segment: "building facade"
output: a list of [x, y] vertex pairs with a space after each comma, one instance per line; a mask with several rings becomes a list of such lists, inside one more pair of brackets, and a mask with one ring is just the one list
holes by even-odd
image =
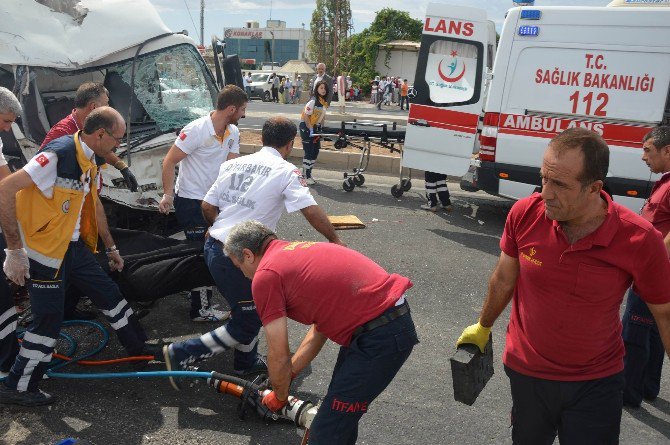
[[243, 63], [252, 64], [259, 68], [263, 65], [270, 65], [273, 61], [276, 66], [281, 66], [290, 60], [308, 60], [308, 43], [310, 36], [310, 31], [302, 28], [286, 28], [286, 22], [277, 20], [268, 20], [265, 28], [258, 27], [258, 22], [248, 21], [245, 27], [239, 28], [224, 28], [225, 51], [226, 55], [237, 54]]

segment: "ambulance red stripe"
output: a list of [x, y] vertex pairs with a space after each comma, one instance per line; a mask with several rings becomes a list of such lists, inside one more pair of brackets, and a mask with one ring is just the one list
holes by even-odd
[[478, 114], [455, 111], [436, 107], [417, 104], [412, 104], [410, 108], [409, 121], [418, 120], [425, 120], [432, 127], [442, 128], [457, 131], [465, 132], [474, 134], [476, 131], [479, 117]]
[[[609, 123], [580, 121], [575, 119], [555, 118], [543, 116], [529, 116], [509, 114], [501, 114], [498, 129], [498, 134], [506, 134], [530, 137], [546, 138], [549, 139], [554, 137], [558, 133], [557, 129], [564, 130], [570, 126], [576, 126], [591, 125], [593, 130], [601, 134], [607, 143], [612, 145], [636, 148], [641, 148], [641, 142], [644, 135], [654, 127], [650, 126], [635, 126]], [[542, 126], [542, 130], [533, 129], [533, 118], [536, 126]], [[511, 124], [515, 126], [507, 126], [505, 126]], [[547, 130], [548, 126], [552, 130]], [[521, 126], [525, 128], [518, 128]]]

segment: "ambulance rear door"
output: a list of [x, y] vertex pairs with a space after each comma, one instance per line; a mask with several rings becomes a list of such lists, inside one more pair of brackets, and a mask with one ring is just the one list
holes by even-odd
[[427, 7], [414, 85], [415, 96], [410, 107], [402, 164], [406, 167], [459, 176], [467, 171], [476, 141], [477, 130], [485, 96], [486, 71], [492, 64], [495, 53], [495, 27], [487, 20], [486, 11], [475, 8], [430, 3]]

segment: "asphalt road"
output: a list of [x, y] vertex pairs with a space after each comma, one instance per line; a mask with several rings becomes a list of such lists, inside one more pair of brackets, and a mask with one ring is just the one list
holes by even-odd
[[[355, 214], [368, 225], [365, 229], [342, 232], [342, 239], [389, 270], [410, 277], [415, 284], [408, 296], [421, 342], [391, 385], [372, 405], [360, 424], [359, 444], [511, 444], [509, 423], [510, 393], [500, 360], [508, 310], [494, 327], [495, 374], [472, 408], [454, 401], [449, 358], [454, 351], [454, 342], [464, 327], [476, 321], [489, 275], [499, 253], [499, 239], [510, 202], [482, 194], [454, 193], [454, 212], [433, 214], [417, 209], [423, 202], [422, 181], [413, 180], [415, 187], [398, 200], [388, 192], [395, 179], [368, 175], [365, 186], [347, 194], [341, 188], [341, 173], [317, 171], [314, 176], [321, 181], [312, 188], [317, 200], [330, 215]], [[283, 445], [300, 443], [300, 431], [288, 423], [266, 423], [249, 414], [246, 422], [237, 419], [235, 398], [214, 393], [203, 381], [195, 381], [177, 393], [163, 380], [49, 380], [43, 383], [43, 389], [60, 397], [60, 401], [50, 407], [28, 409], [0, 408], [0, 444], [52, 444], [65, 437], [76, 437], [89, 444], [178, 444]], [[661, 444], [670, 441], [670, 389], [667, 365], [660, 398], [636, 410], [626, 410], [623, 416], [621, 442], [627, 444]], [[191, 323], [187, 318], [187, 298], [177, 295], [160, 300], [143, 322], [153, 340], [164, 341], [187, 338], [203, 331], [206, 325]], [[309, 370], [299, 377], [293, 391], [299, 397], [317, 400], [325, 394], [338, 348], [328, 342]], [[299, 214], [284, 215], [277, 230], [283, 239], [316, 240], [321, 239]], [[229, 372], [232, 365], [231, 354], [225, 353], [203, 363], [203, 368]], [[296, 348], [307, 328], [293, 323], [289, 327], [292, 348]], [[102, 357], [120, 356], [119, 346], [114, 338]], [[162, 369], [160, 365], [147, 365], [146, 370]], [[130, 370], [129, 365], [104, 370]], [[92, 341], [79, 333], [77, 340]]]

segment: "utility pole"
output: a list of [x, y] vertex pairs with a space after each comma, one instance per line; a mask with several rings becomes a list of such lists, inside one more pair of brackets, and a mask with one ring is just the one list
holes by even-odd
[[335, 15], [333, 27], [333, 33], [334, 31], [333, 40], [333, 75], [338, 74], [339, 70], [339, 57], [338, 55], [339, 51], [340, 23], [340, 0], [335, 0]]
[[204, 46], [204, 16], [205, 4], [205, 0], [201, 0], [200, 5], [200, 44], [203, 48]]

